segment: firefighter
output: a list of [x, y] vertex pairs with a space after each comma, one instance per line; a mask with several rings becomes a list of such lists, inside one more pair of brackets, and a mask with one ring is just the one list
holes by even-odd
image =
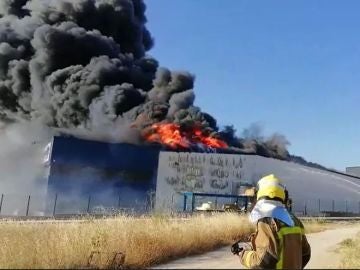
[[285, 188], [277, 177], [272, 174], [266, 176], [259, 180], [257, 190], [256, 199], [256, 203], [250, 214], [250, 221], [257, 225], [256, 231], [251, 237], [251, 245], [244, 245], [242, 250], [238, 253], [241, 263], [248, 268], [277, 269], [303, 269], [310, 259], [311, 253], [310, 246], [304, 233], [304, 227], [300, 220], [287, 210], [286, 203]]

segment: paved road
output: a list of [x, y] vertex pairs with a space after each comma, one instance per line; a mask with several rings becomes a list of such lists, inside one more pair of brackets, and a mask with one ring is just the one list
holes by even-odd
[[[307, 235], [312, 249], [312, 257], [306, 268], [309, 269], [318, 268], [338, 268], [340, 261], [340, 256], [333, 251], [340, 242], [355, 235], [360, 232], [360, 225], [324, 231]], [[232, 255], [230, 252], [230, 247], [226, 247], [201, 255], [176, 260], [169, 263], [153, 267], [153, 269], [243, 269], [240, 264], [237, 257]]]

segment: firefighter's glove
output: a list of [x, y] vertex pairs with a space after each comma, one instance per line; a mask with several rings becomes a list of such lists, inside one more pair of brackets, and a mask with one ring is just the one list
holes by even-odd
[[231, 251], [234, 255], [238, 255], [244, 251], [247, 250], [252, 250], [252, 246], [248, 243], [241, 242], [238, 242], [234, 243], [231, 247]]

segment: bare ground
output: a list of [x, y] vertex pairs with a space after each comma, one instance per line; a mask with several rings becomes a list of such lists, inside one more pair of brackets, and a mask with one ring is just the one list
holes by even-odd
[[[340, 242], [348, 238], [355, 236], [360, 230], [360, 225], [334, 229], [307, 235], [309, 241], [311, 246], [312, 252], [311, 260], [306, 267], [306, 269], [321, 269], [339, 268], [340, 260], [340, 256], [335, 251], [335, 250]], [[230, 247], [225, 247], [215, 251], [200, 255], [176, 260], [169, 263], [156, 266], [152, 269], [243, 269], [237, 256], [233, 256], [230, 252]]]

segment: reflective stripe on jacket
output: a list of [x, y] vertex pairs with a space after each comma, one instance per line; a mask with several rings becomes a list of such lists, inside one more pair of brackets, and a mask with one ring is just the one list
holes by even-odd
[[292, 216], [294, 220], [295, 225], [294, 227], [290, 227], [279, 221], [273, 218], [264, 218], [258, 221], [256, 233], [252, 241], [253, 250], [242, 252], [240, 261], [245, 267], [250, 268], [275, 269], [303, 269], [310, 259], [311, 250], [304, 232], [303, 224], [296, 217]]

